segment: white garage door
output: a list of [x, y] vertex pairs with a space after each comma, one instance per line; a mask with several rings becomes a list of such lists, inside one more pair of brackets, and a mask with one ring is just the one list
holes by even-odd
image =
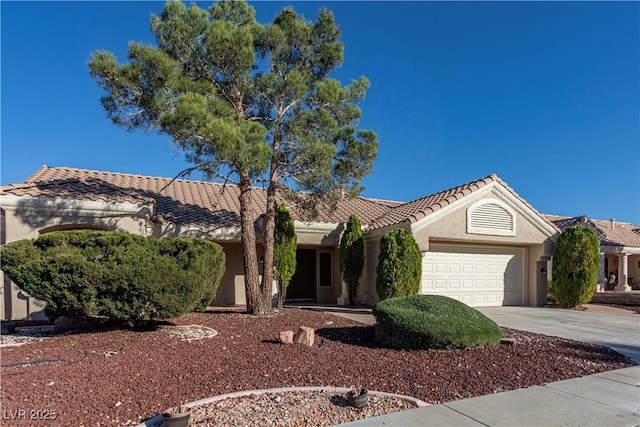
[[432, 245], [429, 252], [423, 257], [421, 290], [421, 294], [436, 294], [443, 295], [457, 299], [471, 306], [523, 305], [524, 301], [523, 250], [512, 248], [491, 248]]

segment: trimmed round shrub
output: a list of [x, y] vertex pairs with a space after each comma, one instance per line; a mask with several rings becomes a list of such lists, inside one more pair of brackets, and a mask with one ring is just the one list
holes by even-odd
[[34, 240], [22, 240], [1, 246], [2, 269], [15, 284], [32, 296], [46, 302], [45, 313], [52, 318], [60, 316], [103, 316], [117, 324], [140, 325], [157, 318], [170, 318], [206, 308], [215, 296], [224, 271], [225, 260], [224, 253], [219, 245], [205, 240], [190, 238], [159, 239], [114, 232], [82, 230], [47, 233]]
[[493, 321], [483, 314], [461, 302], [448, 297], [435, 295], [416, 295], [406, 297], [390, 298], [376, 304], [372, 310], [376, 320], [376, 339], [378, 343], [386, 347], [411, 350], [434, 349], [467, 348], [482, 345], [490, 345], [499, 343], [502, 337], [502, 329]]
[[571, 308], [590, 302], [596, 290], [600, 259], [599, 241], [595, 232], [590, 228], [582, 226], [568, 227], [559, 235], [555, 246], [552, 269], [552, 279], [549, 284], [551, 293], [559, 305], [564, 308]]
[[382, 238], [380, 244], [380, 252], [376, 272], [376, 290], [380, 301], [389, 298], [406, 296], [418, 294], [422, 270], [422, 258], [420, 250], [413, 236], [409, 231], [402, 229], [395, 229], [385, 234]]

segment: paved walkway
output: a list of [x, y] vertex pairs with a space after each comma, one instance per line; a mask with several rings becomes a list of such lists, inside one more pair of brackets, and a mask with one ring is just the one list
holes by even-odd
[[[628, 368], [537, 386], [399, 412], [349, 423], [343, 426], [521, 426], [587, 426], [640, 427], [640, 365]], [[599, 344], [608, 346], [640, 363], [640, 315], [607, 308], [590, 308], [586, 311], [565, 310], [548, 308], [512, 307], [493, 307], [479, 309], [501, 326]], [[343, 309], [326, 307], [326, 311], [368, 324], [373, 324], [373, 317], [365, 311], [353, 312]]]
[[533, 387], [409, 410], [366, 419], [341, 425], [352, 427], [390, 426], [397, 427], [430, 426], [562, 426], [631, 427], [640, 425], [640, 366], [634, 367]]

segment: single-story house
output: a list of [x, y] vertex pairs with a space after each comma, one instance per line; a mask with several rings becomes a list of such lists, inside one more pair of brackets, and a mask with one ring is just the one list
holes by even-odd
[[[287, 295], [290, 300], [345, 304], [347, 300], [346, 284], [342, 283], [338, 260], [340, 236], [350, 215], [357, 214], [363, 225], [365, 248], [365, 267], [358, 291], [359, 302], [373, 306], [378, 300], [375, 289], [376, 267], [381, 236], [395, 228], [404, 228], [413, 234], [422, 252], [421, 292], [447, 295], [473, 306], [514, 305], [536, 306], [546, 304], [547, 284], [556, 235], [574, 219], [540, 214], [495, 174], [406, 203], [360, 197], [341, 200], [334, 211], [320, 205], [317, 217], [311, 220], [295, 206], [288, 207], [295, 220], [298, 243], [296, 272], [290, 284]], [[0, 188], [1, 224], [1, 243], [30, 238], [55, 230], [88, 229], [116, 230], [152, 237], [190, 236], [209, 239], [220, 244], [226, 253], [227, 267], [214, 303], [226, 305], [245, 304], [244, 282], [240, 238], [238, 188], [232, 185], [69, 168], [43, 166], [24, 182]], [[600, 221], [590, 221], [603, 237], [604, 265], [603, 275], [617, 267], [620, 285], [626, 285], [627, 274], [640, 279], [640, 237], [637, 226], [629, 224], [610, 224]], [[5, 277], [0, 316], [3, 320], [42, 316], [43, 303], [27, 296]], [[265, 207], [265, 191], [256, 187], [254, 197], [259, 209]], [[260, 219], [255, 224], [260, 241]]]
[[[561, 230], [573, 226], [580, 225], [589, 227], [595, 231], [599, 239], [601, 256], [600, 269], [598, 283], [604, 286], [602, 290], [614, 290], [621, 291], [640, 290], [640, 226], [629, 223], [618, 222], [614, 219], [606, 220], [594, 220], [585, 216], [573, 217], [567, 217], [552, 215], [543, 215], [548, 221], [554, 224]], [[613, 273], [613, 283], [611, 280]]]

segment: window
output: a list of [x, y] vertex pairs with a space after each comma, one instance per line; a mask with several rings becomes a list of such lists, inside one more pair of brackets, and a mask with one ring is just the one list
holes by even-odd
[[332, 286], [332, 252], [320, 252], [319, 257], [320, 255], [319, 272], [320, 280], [319, 285], [322, 287], [327, 287]]

